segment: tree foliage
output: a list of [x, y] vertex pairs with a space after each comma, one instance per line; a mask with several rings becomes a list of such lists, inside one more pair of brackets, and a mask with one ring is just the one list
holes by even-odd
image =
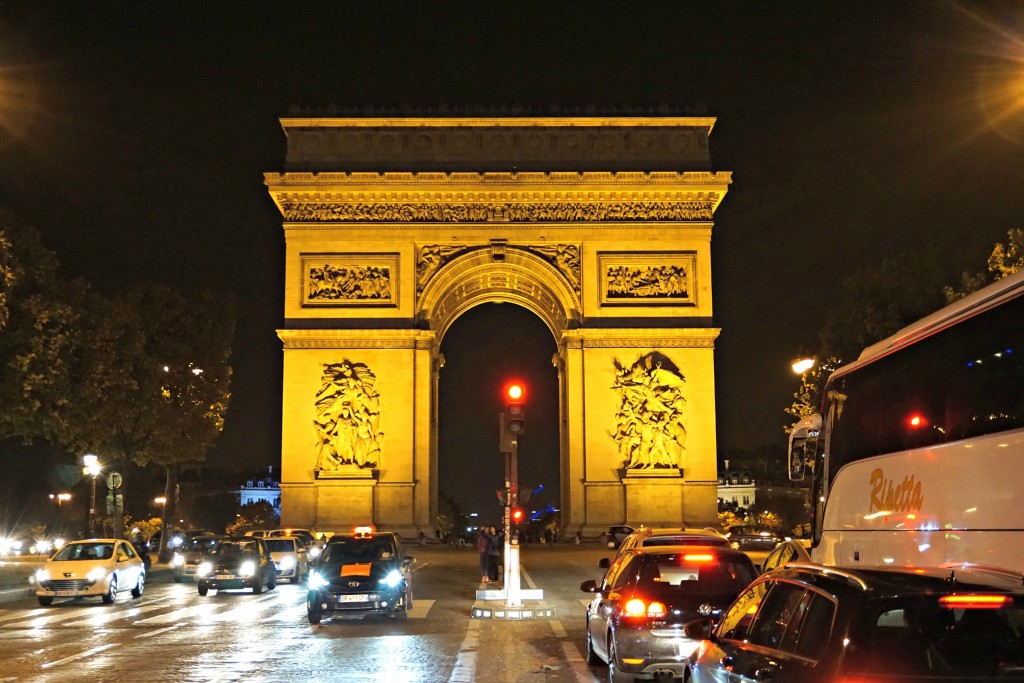
[[267, 529], [275, 529], [280, 523], [279, 517], [273, 506], [264, 499], [239, 506], [236, 515], [235, 522], [227, 527], [226, 534], [239, 534], [249, 531]]
[[1020, 271], [1024, 270], [1024, 229], [1012, 229], [1008, 231], [1006, 243], [996, 243], [987, 260], [987, 272], [962, 272], [958, 286], [947, 286], [943, 289], [947, 303], [951, 303], [995, 281]]

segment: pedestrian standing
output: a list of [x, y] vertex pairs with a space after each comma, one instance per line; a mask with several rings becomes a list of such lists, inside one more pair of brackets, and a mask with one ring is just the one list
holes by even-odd
[[490, 583], [489, 572], [489, 553], [490, 549], [493, 544], [492, 539], [486, 527], [481, 527], [476, 543], [479, 555], [479, 564], [481, 572], [481, 582], [485, 584]]
[[498, 570], [499, 560], [503, 544], [500, 541], [496, 527], [492, 526], [488, 529], [491, 542], [488, 551], [488, 577], [492, 583], [498, 583], [499, 569]]

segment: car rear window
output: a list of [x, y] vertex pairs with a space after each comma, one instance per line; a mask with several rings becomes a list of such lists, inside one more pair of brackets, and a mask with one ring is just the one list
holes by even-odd
[[729, 545], [729, 541], [725, 538], [705, 537], [675, 537], [668, 536], [664, 537], [652, 537], [645, 540], [642, 545], [646, 547], [663, 546], [684, 546], [699, 545], [725, 547]]
[[860, 634], [846, 658], [848, 672], [859, 674], [903, 676], [914, 675], [928, 675], [955, 680], [967, 676], [998, 678], [1012, 672], [1019, 675], [1024, 667], [1024, 603], [1018, 600], [1010, 606], [997, 609], [950, 609], [940, 606], [937, 595], [887, 601], [883, 604], [872, 604], [860, 625]]
[[740, 591], [755, 579], [755, 570], [749, 558], [739, 555], [722, 556], [716, 553], [682, 552], [669, 554], [654, 554], [646, 556], [640, 568], [638, 582], [641, 586], [684, 592], [709, 591]]

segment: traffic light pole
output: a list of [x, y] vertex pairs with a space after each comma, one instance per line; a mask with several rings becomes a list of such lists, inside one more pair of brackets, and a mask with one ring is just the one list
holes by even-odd
[[518, 474], [517, 470], [518, 450], [518, 438], [513, 437], [511, 444], [511, 450], [506, 457], [506, 483], [507, 491], [504, 515], [505, 529], [504, 576], [504, 589], [507, 607], [517, 607], [522, 605], [518, 538], [513, 537], [511, 525], [511, 510], [518, 506]]

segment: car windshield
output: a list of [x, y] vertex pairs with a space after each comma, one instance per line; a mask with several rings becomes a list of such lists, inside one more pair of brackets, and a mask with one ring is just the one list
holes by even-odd
[[321, 559], [320, 564], [329, 567], [339, 567], [344, 564], [363, 563], [395, 559], [395, 551], [392, 541], [386, 538], [353, 538], [351, 539], [335, 540], [330, 543]]
[[242, 554], [243, 552], [247, 552], [255, 554], [257, 551], [257, 545], [255, 541], [223, 541], [214, 549], [214, 554], [221, 556], [233, 556]]
[[704, 592], [738, 592], [754, 580], [756, 574], [753, 565], [745, 555], [721, 556], [715, 553], [697, 551], [666, 554], [652, 554], [644, 557], [639, 570], [638, 585], [643, 588], [685, 593]]
[[954, 679], [969, 677], [987, 680], [998, 678], [1010, 671], [1019, 672], [1024, 665], [1024, 601], [1020, 600], [998, 609], [952, 609], [941, 606], [937, 594], [873, 601], [865, 611], [845, 658], [848, 673], [862, 675], [914, 675], [931, 674]]
[[108, 559], [112, 557], [114, 547], [112, 543], [72, 543], [64, 546], [52, 559], [62, 561], [94, 560], [99, 559]]
[[208, 551], [215, 547], [219, 540], [215, 537], [195, 537], [186, 542], [183, 546], [183, 550], [190, 551], [198, 551], [203, 552]]
[[296, 540], [291, 538], [270, 538], [265, 541], [269, 551], [274, 552], [296, 552]]

